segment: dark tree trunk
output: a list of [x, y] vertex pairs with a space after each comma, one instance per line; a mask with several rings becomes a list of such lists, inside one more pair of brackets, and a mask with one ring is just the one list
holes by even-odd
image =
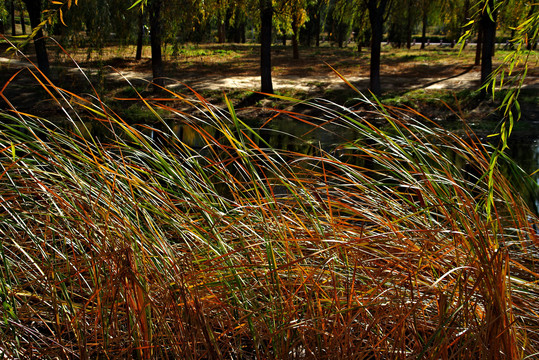
[[244, 44], [245, 42], [246, 44], [246, 23], [247, 22], [243, 21], [240, 26], [239, 28], [240, 34], [240, 42]]
[[218, 43], [220, 44], [224, 44], [226, 41], [226, 31], [225, 22], [221, 20], [218, 25]]
[[234, 22], [233, 26], [230, 26], [231, 35], [231, 39], [236, 43], [245, 43], [245, 29], [246, 25], [245, 16], [240, 8], [236, 7], [234, 14]]
[[15, 5], [14, 0], [11, 0], [10, 3], [10, 10], [11, 28], [11, 32], [14, 37], [16, 34], [16, 29], [15, 10]]
[[380, 67], [381, 52], [382, 30], [380, 25], [376, 24], [372, 24], [372, 32], [373, 30], [372, 39], [371, 51], [370, 68], [370, 84], [369, 89], [376, 95], [381, 95], [381, 90]]
[[238, 43], [244, 43], [246, 42], [246, 38], [245, 34], [246, 30], [246, 25], [244, 21], [242, 21], [237, 27], [235, 31], [235, 42]]
[[261, 30], [260, 38], [261, 38], [261, 92], [272, 94], [273, 90], [271, 68], [271, 52], [272, 30], [272, 23], [273, 9], [271, 0], [260, 0]]
[[144, 27], [144, 15], [142, 11], [139, 13], [138, 22], [138, 32], [137, 39], [136, 56], [136, 60], [141, 60], [142, 56], [143, 45]]
[[483, 30], [481, 24], [478, 28], [478, 31], [476, 49], [475, 60], [474, 65], [480, 65], [481, 61], [482, 46], [483, 40]]
[[[41, 28], [36, 34], [33, 41], [34, 43], [38, 65], [39, 69], [42, 71], [45, 76], [49, 76], [50, 72], [50, 68], [46, 46], [44, 36]], [[30, 22], [32, 29], [36, 28], [41, 22], [41, 16], [42, 8], [41, 10], [42, 0], [23, 0], [26, 6], [29, 16]]]
[[[19, 5], [20, 11], [20, 19], [22, 34], [25, 35], [26, 35], [26, 26], [25, 21], [24, 10], [21, 5], [20, 7]], [[20, 6], [20, 3], [19, 4]]]
[[282, 45], [285, 46], [286, 46], [287, 38], [287, 37], [286, 33], [283, 33], [282, 36]]
[[486, 86], [489, 82], [492, 72], [492, 58], [494, 50], [496, 26], [496, 13], [494, 10], [494, 0], [489, 0], [489, 5], [492, 10], [490, 17], [485, 10], [481, 16], [480, 25], [482, 29], [483, 41], [481, 55], [482, 56], [481, 63], [481, 84], [482, 88], [481, 93], [484, 97], [488, 91], [490, 86]]
[[406, 35], [406, 45], [407, 49], [411, 49], [412, 37], [412, 10], [413, 4], [412, 0], [406, 0], [408, 1], [407, 14]]
[[164, 84], [163, 73], [162, 48], [161, 50], [162, 43], [161, 36], [161, 9], [163, 0], [150, 0], [148, 8], [149, 12], [150, 30], [151, 53], [152, 59], [152, 63], [153, 83], [155, 84], [154, 91], [165, 85]]
[[293, 59], [299, 59], [299, 43], [298, 45], [299, 39], [299, 28], [297, 18], [294, 14], [292, 24], [293, 37], [292, 39], [293, 55]]
[[306, 9], [309, 19], [305, 24], [305, 26], [300, 33], [300, 42], [304, 45], [311, 48], [313, 41], [314, 17], [314, 13], [313, 9], [310, 6]]
[[428, 20], [428, 16], [426, 11], [424, 10], [422, 21], [422, 32], [421, 49], [425, 49], [426, 41], [426, 33]]
[[315, 35], [316, 48], [320, 46], [320, 38], [321, 26], [320, 17], [320, 13], [319, 11], [316, 15], [314, 27]]
[[340, 28], [337, 32], [337, 44], [339, 48], [343, 48], [344, 46], [344, 35], [340, 30], [339, 32]]
[[379, 96], [381, 93], [380, 68], [381, 45], [383, 34], [383, 24], [385, 9], [389, 0], [368, 0], [367, 4], [369, 12], [369, 17], [371, 25], [372, 34], [370, 68], [370, 90], [374, 95]]

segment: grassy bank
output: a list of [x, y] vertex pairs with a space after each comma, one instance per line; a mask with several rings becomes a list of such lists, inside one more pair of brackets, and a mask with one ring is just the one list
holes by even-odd
[[[275, 109], [261, 128], [268, 128], [278, 118], [337, 136], [330, 147], [311, 140], [300, 147], [281, 149], [269, 146], [263, 131], [245, 124], [225, 99], [226, 109], [215, 107], [198, 94], [168, 94], [182, 104], [181, 111], [166, 102], [138, 100], [154, 117], [143, 124], [127, 123], [96, 96], [84, 98], [48, 84], [54, 104], [66, 116], [64, 125], [14, 110], [4, 112], [0, 133], [1, 277], [2, 324], [0, 328], [0, 353], [9, 358], [184, 358], [188, 359], [315, 358], [319, 359], [458, 358], [532, 358], [539, 350], [536, 219], [501, 171], [494, 170], [492, 199], [487, 190], [488, 151], [469, 129], [463, 136], [455, 135], [413, 111], [381, 106], [364, 98], [361, 112], [321, 99], [303, 104], [304, 114]], [[85, 128], [83, 118], [93, 118], [108, 134], [97, 137]], [[179, 136], [172, 123], [182, 124], [191, 134]], [[344, 129], [354, 137], [340, 138], [334, 129]], [[485, 212], [486, 201], [493, 201], [492, 212]], [[528, 178], [514, 169], [524, 182]]]

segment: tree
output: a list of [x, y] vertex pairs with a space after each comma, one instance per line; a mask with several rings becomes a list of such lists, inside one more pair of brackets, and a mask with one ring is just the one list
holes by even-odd
[[445, 37], [449, 40], [454, 41], [458, 40], [466, 29], [466, 27], [469, 21], [471, 6], [470, 0], [444, 0], [440, 5], [446, 10], [438, 13], [442, 21], [443, 28], [445, 33]]
[[233, 7], [231, 11], [231, 18], [229, 19], [228, 40], [229, 42], [242, 43], [246, 43], [246, 38], [245, 31], [246, 33], [247, 15], [247, 5], [246, 1], [233, 1]]
[[412, 31], [415, 26], [418, 19], [417, 12], [418, 4], [418, 0], [403, 0], [395, 3], [390, 14], [388, 24], [389, 22], [388, 40], [399, 48], [406, 44], [407, 48], [411, 48], [411, 43]]
[[16, 34], [16, 28], [15, 9], [15, 4], [14, 0], [10, 0], [10, 9], [11, 27], [11, 32], [14, 37]]
[[56, 35], [62, 35], [59, 39], [64, 47], [68, 47], [72, 45], [85, 44], [87, 48], [87, 55], [89, 59], [94, 51], [101, 52], [103, 48], [113, 40], [122, 44], [122, 45], [135, 43], [138, 27], [138, 12], [134, 10], [132, 11], [126, 11], [128, 4], [123, 0], [83, 0], [78, 2], [78, 6], [72, 7], [64, 6], [64, 11], [62, 17], [64, 21], [60, 21], [59, 10], [52, 22], [52, 32]]
[[329, 37], [330, 41], [336, 42], [338, 47], [342, 48], [350, 32], [354, 16], [354, 9], [356, 6], [355, 2], [352, 2], [344, 0], [331, 0], [328, 4], [326, 18], [326, 26], [329, 32]]
[[[535, 50], [537, 47], [537, 35], [538, 35], [537, 31], [538, 25], [537, 27], [537, 22], [539, 11], [539, 3], [536, 2], [532, 4], [529, 4], [529, 11], [527, 17], [528, 19], [532, 20], [532, 25], [535, 25], [535, 27], [531, 26], [530, 30], [527, 34], [529, 41], [527, 41], [527, 50]], [[533, 20], [535, 20], [535, 23], [533, 23]]]
[[162, 34], [162, 42], [173, 43], [173, 52], [176, 53], [183, 42], [200, 42], [206, 40], [214, 40], [210, 37], [211, 33], [211, 29], [210, 22], [216, 21], [215, 0], [202, 1], [186, 0], [167, 0], [162, 3], [163, 8], [161, 16]]
[[216, 16], [217, 27], [218, 33], [218, 43], [225, 43], [226, 39], [227, 15], [229, 12], [230, 5], [229, 0], [214, 0], [213, 4], [210, 2], [213, 6], [212, 5], [213, 12]]
[[4, 34], [5, 32], [5, 25], [7, 18], [8, 13], [5, 4], [6, 6], [5, 1], [0, 1], [0, 34]]
[[369, 12], [369, 16], [372, 34], [371, 43], [370, 75], [370, 91], [375, 95], [381, 95], [380, 69], [381, 49], [381, 45], [383, 34], [383, 28], [384, 16], [390, 0], [364, 0], [366, 6]]
[[272, 94], [273, 92], [271, 69], [271, 52], [272, 30], [273, 9], [272, 0], [259, 0], [260, 18], [260, 22], [261, 26], [260, 30], [261, 50], [260, 62], [261, 76], [261, 91], [265, 93]]
[[406, 11], [406, 46], [409, 50], [411, 47], [411, 43], [413, 26], [415, 25], [414, 22], [415, 19], [417, 14], [415, 13], [416, 7], [416, 0], [406, 0], [407, 4]]
[[[511, 48], [514, 48], [512, 39], [514, 39], [516, 34], [516, 30], [524, 20], [532, 18], [534, 13], [539, 10], [539, 3], [534, 0], [506, 0], [503, 6], [499, 9], [497, 18], [498, 22], [498, 27], [503, 31], [510, 31], [510, 44]], [[531, 50], [532, 43], [530, 40], [527, 45], [529, 50]], [[533, 37], [533, 34], [528, 34], [529, 39]]]
[[291, 17], [292, 19], [291, 24], [293, 35], [292, 39], [293, 55], [293, 59], [299, 59], [299, 31], [301, 27], [302, 27], [306, 20], [306, 9], [307, 4], [306, 0], [291, 0]]
[[24, 13], [24, 9], [20, 0], [18, 1], [18, 5], [20, 12], [20, 16], [21, 30], [23, 35], [26, 35], [26, 27]]
[[46, 47], [45, 40], [41, 24], [42, 14], [42, 0], [23, 0], [26, 6], [29, 16], [31, 26], [35, 34], [33, 34], [33, 40], [35, 48], [38, 65], [39, 68], [45, 76], [49, 76], [50, 72], [50, 68], [47, 50]]
[[138, 16], [138, 20], [137, 39], [136, 52], [135, 59], [137, 60], [141, 60], [142, 56], [143, 43], [144, 33], [144, 12], [140, 9]]
[[163, 0], [148, 0], [148, 4], [150, 28], [150, 38], [151, 48], [152, 64], [153, 82], [155, 85], [155, 89], [164, 86], [162, 51], [161, 47], [162, 45], [162, 34], [161, 13], [163, 2]]
[[422, 28], [421, 49], [424, 49], [426, 45], [426, 34], [428, 22], [429, 15], [431, 8], [431, 1], [429, 0], [421, 0], [420, 8], [421, 12]]
[[[487, 172], [489, 188], [488, 200], [485, 204], [486, 212], [490, 216], [494, 198], [494, 188], [493, 179], [498, 160], [508, 146], [508, 140], [511, 134], [516, 116], [517, 121], [520, 117], [520, 109], [518, 98], [527, 70], [527, 65], [531, 50], [525, 50], [529, 42], [537, 42], [539, 33], [539, 12], [530, 11], [527, 17], [515, 27], [515, 35], [512, 39], [514, 48], [513, 53], [505, 57], [503, 64], [493, 71], [491, 62], [492, 50], [484, 50], [482, 55], [489, 58], [490, 64], [486, 64], [484, 70], [482, 65], [481, 77], [482, 89], [482, 96], [486, 95], [487, 90], [491, 90], [493, 94], [496, 90], [496, 84], [501, 88], [507, 85], [508, 91], [499, 107], [503, 112], [503, 120], [500, 124], [499, 132], [493, 135], [499, 136], [499, 147], [491, 154], [488, 174]], [[474, 17], [473, 23], [480, 21], [480, 29], [490, 32], [490, 42], [495, 32], [496, 14], [502, 4], [492, 0], [478, 0], [477, 4], [480, 8], [479, 16]], [[499, 336], [503, 337], [501, 343], [511, 343], [512, 339], [507, 339], [508, 335], [505, 331]], [[464, 42], [471, 34], [471, 28], [469, 28], [459, 41]], [[524, 65], [522, 70], [515, 70], [518, 64]], [[500, 75], [500, 81], [497, 83], [497, 76]], [[484, 42], [487, 36], [482, 35]], [[490, 73], [487, 66], [490, 66]]]
[[480, 25], [482, 32], [482, 43], [481, 66], [481, 93], [484, 98], [488, 90], [490, 80], [492, 73], [492, 58], [494, 50], [495, 41], [496, 25], [497, 8], [495, 5], [495, 0], [488, 0], [481, 13]]
[[361, 52], [363, 46], [368, 46], [369, 42], [370, 44], [371, 37], [368, 14], [368, 12], [366, 8], [361, 7], [360, 11], [358, 11], [355, 17], [353, 24], [353, 28], [354, 36], [357, 46], [357, 51]]
[[327, 4], [329, 0], [309, 0], [306, 9], [306, 21], [304, 27], [303, 26], [304, 31], [299, 35], [304, 38], [303, 42], [308, 46], [312, 46], [313, 36], [317, 47], [320, 45], [320, 34], [322, 26], [321, 18], [323, 9]]
[[282, 36], [283, 42], [283, 46], [286, 45], [286, 39], [287, 33], [292, 32], [292, 39], [293, 59], [299, 59], [299, 47], [300, 31], [307, 19], [307, 13], [306, 9], [308, 4], [308, 0], [282, 0], [275, 3], [274, 12], [277, 16], [273, 18], [274, 25], [276, 25]]
[[[217, 28], [217, 39], [218, 43], [225, 43], [225, 40], [237, 42], [245, 42], [245, 35], [246, 17], [248, 4], [249, 0], [239, 0], [235, 1], [225, 0], [206, 0], [201, 2], [200, 6], [204, 14], [200, 20], [213, 23]], [[182, 4], [182, 8], [186, 5]]]

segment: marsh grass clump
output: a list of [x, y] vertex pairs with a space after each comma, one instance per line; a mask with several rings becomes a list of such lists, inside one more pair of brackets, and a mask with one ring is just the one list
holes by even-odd
[[[539, 304], [536, 267], [537, 220], [501, 172], [494, 170], [492, 192], [487, 191], [488, 150], [470, 132], [463, 138], [448, 132], [416, 113], [369, 103], [370, 110], [360, 112], [320, 99], [303, 104], [313, 108], [309, 116], [277, 109], [274, 116], [308, 124], [318, 131], [345, 129], [355, 136], [327, 144], [312, 142], [286, 150], [271, 147], [261, 132], [275, 117], [256, 129], [241, 120], [227, 100], [228, 109], [214, 107], [195, 92], [191, 98], [171, 93], [175, 100], [192, 107], [192, 111], [176, 111], [170, 103], [141, 98], [160, 125], [130, 125], [96, 98], [83, 98], [53, 86], [50, 90], [71, 123], [86, 116], [111, 131], [98, 137], [78, 126], [66, 127], [18, 111], [4, 112], [0, 133], [1, 278], [2, 324], [0, 328], [0, 353], [9, 358], [51, 358], [320, 359], [377, 359], [422, 358], [426, 359], [525, 358], [539, 351], [537, 308]], [[197, 137], [197, 146], [188, 143], [161, 115], [165, 112]], [[485, 211], [488, 200], [493, 204], [489, 213]]]

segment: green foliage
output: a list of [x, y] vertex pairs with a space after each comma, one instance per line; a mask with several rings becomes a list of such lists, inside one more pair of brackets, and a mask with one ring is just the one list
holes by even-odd
[[359, 8], [355, 2], [337, 0], [329, 2], [328, 11], [326, 21], [327, 21], [326, 25], [331, 41], [335, 42], [341, 47], [349, 38], [351, 30], [351, 27], [356, 17], [356, 14]]
[[500, 11], [498, 15], [498, 19], [502, 31], [504, 30], [512, 32], [517, 27], [525, 20], [528, 15], [530, 8], [533, 6], [531, 1], [519, 0], [506, 0], [504, 6], [500, 8]]
[[127, 11], [127, 7], [125, 1], [121, 0], [86, 0], [80, 2], [78, 6], [72, 8], [64, 14], [64, 21], [68, 26], [58, 23], [55, 25], [60, 29], [56, 30], [63, 35], [63, 41], [65, 45], [70, 45], [90, 47], [95, 50], [100, 50], [107, 44], [114, 42], [121, 44], [127, 44], [135, 42], [138, 27], [138, 15], [136, 11]]
[[420, 8], [416, 0], [408, 0], [396, 2], [392, 5], [388, 22], [388, 40], [398, 45], [399, 47], [410, 39], [413, 31], [420, 19]]
[[443, 32], [446, 34], [448, 40], [453, 41], [457, 41], [466, 29], [465, 25], [467, 24], [474, 11], [472, 8], [474, 2], [470, 0], [460, 0], [458, 1], [446, 1], [442, 4], [446, 11], [440, 11], [440, 15], [442, 19]]
[[[5, 1], [0, 1], [0, 21], [6, 21], [8, 17], [8, 11], [5, 5]], [[6, 24], [3, 25], [6, 26]]]

